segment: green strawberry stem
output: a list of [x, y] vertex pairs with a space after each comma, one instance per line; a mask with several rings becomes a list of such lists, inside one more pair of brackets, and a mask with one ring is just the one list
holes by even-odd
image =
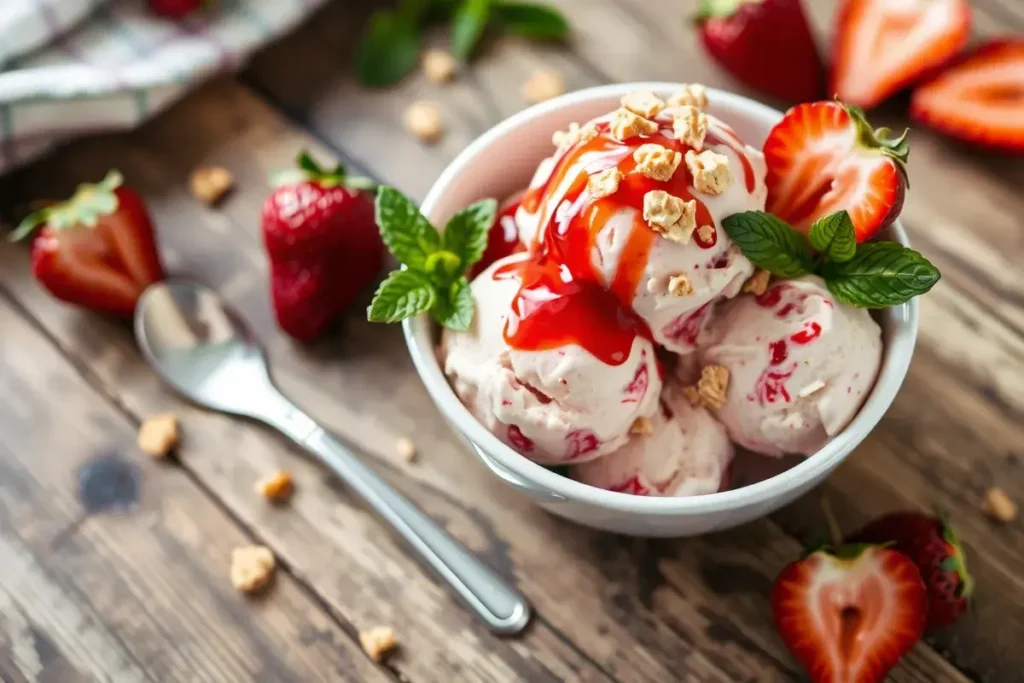
[[123, 175], [115, 170], [110, 170], [103, 180], [95, 184], [80, 184], [70, 199], [43, 208], [27, 216], [9, 237], [12, 242], [19, 241], [28, 237], [41, 225], [48, 224], [55, 230], [65, 229], [78, 225], [94, 228], [100, 217], [114, 213], [117, 209], [119, 203], [115, 190], [123, 184]]
[[273, 186], [277, 187], [282, 185], [305, 181], [317, 182], [324, 187], [342, 186], [351, 189], [372, 192], [376, 190], [376, 184], [369, 178], [361, 176], [350, 176], [343, 164], [338, 164], [333, 168], [328, 169], [320, 165], [308, 151], [304, 149], [299, 152], [296, 159], [297, 168], [283, 171], [275, 175], [271, 182]]
[[856, 127], [857, 143], [859, 147], [870, 150], [879, 150], [886, 156], [892, 159], [906, 182], [908, 190], [910, 186], [909, 178], [906, 167], [910, 152], [910, 146], [908, 141], [909, 127], [897, 138], [892, 137], [893, 132], [889, 127], [872, 128], [863, 109], [842, 102], [837, 99], [836, 100], [850, 116]]

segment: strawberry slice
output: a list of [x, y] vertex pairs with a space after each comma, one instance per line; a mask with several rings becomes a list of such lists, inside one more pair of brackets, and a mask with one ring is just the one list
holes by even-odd
[[893, 140], [888, 129], [873, 130], [861, 110], [838, 102], [827, 101], [799, 105], [789, 110], [783, 120], [770, 132], [763, 149], [767, 161], [768, 211], [805, 232], [815, 220], [840, 210], [848, 211], [856, 230], [858, 243], [868, 240], [879, 230], [894, 221], [902, 209], [907, 185], [905, 163], [910, 153], [905, 134]]
[[846, 0], [837, 14], [830, 87], [835, 96], [849, 103], [866, 108], [877, 106], [893, 94], [935, 72], [962, 51], [969, 38], [972, 20], [970, 4], [965, 0]]
[[886, 675], [922, 636], [926, 618], [926, 593], [919, 571], [912, 561], [896, 551], [874, 546], [842, 546], [835, 555], [821, 550], [785, 567], [774, 583], [771, 599], [774, 622], [784, 642], [815, 683], [874, 683], [882, 681]]
[[911, 116], [917, 121], [961, 140], [999, 150], [1019, 153], [1024, 152], [1024, 38], [1017, 37], [990, 42], [982, 46], [960, 63], [914, 91], [911, 103]]

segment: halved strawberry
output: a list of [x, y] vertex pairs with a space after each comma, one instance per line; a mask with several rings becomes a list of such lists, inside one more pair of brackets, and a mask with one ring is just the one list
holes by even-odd
[[1024, 38], [1016, 37], [993, 41], [980, 47], [961, 63], [946, 71], [930, 82], [919, 86], [913, 93], [910, 113], [915, 120], [962, 140], [995, 149], [1014, 152], [1024, 152]]
[[845, 0], [837, 15], [831, 74], [831, 93], [844, 101], [866, 108], [874, 107], [895, 93], [934, 72], [962, 51], [969, 38], [972, 20], [970, 4], [965, 0]]
[[874, 546], [844, 546], [835, 554], [820, 550], [789, 565], [778, 576], [772, 590], [771, 603], [775, 624], [784, 642], [815, 683], [874, 683], [882, 681], [886, 675], [922, 636], [926, 617], [926, 593], [919, 571], [912, 561], [896, 551]]
[[805, 232], [815, 220], [840, 210], [848, 210], [856, 231], [858, 243], [868, 240], [879, 230], [894, 221], [902, 209], [907, 185], [905, 163], [910, 153], [905, 134], [892, 140], [889, 129], [873, 130], [860, 109], [837, 102], [827, 101], [799, 105], [789, 110], [784, 118], [770, 133], [764, 146], [768, 169], [767, 179], [768, 191], [767, 210]]

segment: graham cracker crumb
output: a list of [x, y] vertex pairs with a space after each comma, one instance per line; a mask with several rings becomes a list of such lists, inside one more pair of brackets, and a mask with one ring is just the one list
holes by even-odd
[[415, 444], [409, 438], [402, 437], [397, 440], [396, 445], [396, 451], [398, 455], [408, 462], [412, 462], [416, 456], [416, 451]]
[[281, 470], [268, 474], [257, 482], [255, 486], [256, 491], [262, 496], [270, 500], [277, 502], [283, 501], [289, 499], [292, 495], [294, 491], [294, 481], [292, 475], [285, 471]]
[[640, 146], [633, 152], [633, 157], [636, 162], [636, 171], [649, 178], [660, 181], [666, 181], [670, 180], [682, 161], [682, 154], [658, 144], [648, 143]]
[[552, 139], [553, 144], [560, 150], [566, 149], [582, 142], [591, 140], [598, 135], [597, 127], [591, 123], [580, 126], [578, 123], [574, 122], [569, 124], [568, 131], [557, 131], [553, 134]]
[[588, 180], [588, 190], [593, 197], [597, 199], [609, 196], [617, 192], [620, 182], [624, 176], [617, 168], [613, 167], [590, 176]]
[[673, 120], [673, 129], [676, 139], [698, 151], [702, 149], [708, 127], [708, 119], [706, 115], [694, 106], [686, 105], [679, 108], [675, 113]]
[[426, 76], [430, 82], [438, 84], [452, 81], [457, 71], [457, 60], [449, 52], [439, 49], [431, 49], [424, 54], [423, 61], [423, 69]]
[[696, 225], [696, 204], [695, 200], [685, 201], [662, 190], [654, 190], [645, 194], [644, 199], [643, 216], [653, 230], [669, 240], [683, 244], [687, 244]]
[[743, 292], [752, 294], [756, 296], [761, 296], [766, 292], [769, 286], [771, 275], [769, 271], [758, 269], [747, 281], [743, 287]]
[[658, 97], [653, 92], [647, 91], [635, 91], [624, 96], [621, 100], [622, 107], [642, 117], [650, 119], [658, 115], [665, 107], [665, 102]]
[[404, 116], [404, 126], [422, 142], [429, 144], [435, 143], [441, 138], [444, 129], [442, 116], [439, 108], [436, 103], [422, 100], [412, 103], [406, 110]]
[[709, 243], [715, 236], [715, 228], [710, 225], [701, 225], [697, 230], [698, 237], [705, 243]]
[[706, 108], [708, 104], [706, 86], [699, 84], [684, 84], [680, 91], [670, 97], [667, 102], [669, 106], [677, 107], [682, 106], [691, 106], [702, 110]]
[[256, 593], [265, 588], [272, 580], [276, 564], [273, 553], [266, 546], [256, 545], [238, 547], [232, 550], [230, 574], [231, 583], [236, 589], [246, 593]]
[[174, 414], [166, 413], [152, 416], [145, 420], [140, 427], [137, 439], [139, 449], [150, 456], [162, 458], [167, 456], [178, 444], [180, 437], [177, 419]]
[[652, 434], [654, 430], [652, 421], [648, 418], [644, 417], [639, 417], [635, 419], [630, 428], [630, 434], [641, 435], [646, 436]]
[[363, 631], [359, 631], [359, 640], [363, 649], [372, 660], [379, 663], [385, 656], [397, 646], [397, 639], [396, 634], [393, 628], [389, 626], [379, 626]]
[[692, 150], [688, 150], [685, 157], [687, 166], [693, 178], [695, 189], [699, 192], [711, 195], [721, 195], [729, 186], [733, 180], [728, 158], [724, 155], [708, 150], [698, 154]]
[[560, 73], [550, 70], [541, 70], [533, 73], [522, 87], [521, 92], [523, 99], [530, 104], [536, 104], [564, 94], [566, 90], [564, 78]]
[[984, 501], [982, 505], [982, 511], [988, 516], [994, 520], [1003, 523], [1007, 523], [1011, 522], [1016, 518], [1018, 511], [1018, 506], [1008, 495], [1004, 490], [998, 487], [991, 487], [986, 491]]
[[695, 292], [693, 286], [689, 279], [683, 274], [670, 277], [668, 284], [668, 293], [674, 296], [692, 296]]
[[233, 187], [233, 176], [227, 169], [219, 166], [203, 166], [194, 170], [191, 175], [190, 184], [192, 194], [200, 201], [212, 206], [218, 203]]
[[641, 135], [652, 135], [659, 130], [658, 124], [639, 116], [625, 108], [619, 108], [614, 114], [610, 124], [610, 133], [617, 141], [625, 141]]
[[719, 365], [709, 365], [704, 367], [697, 385], [697, 389], [702, 405], [716, 410], [721, 408], [726, 402], [730, 374], [727, 367]]

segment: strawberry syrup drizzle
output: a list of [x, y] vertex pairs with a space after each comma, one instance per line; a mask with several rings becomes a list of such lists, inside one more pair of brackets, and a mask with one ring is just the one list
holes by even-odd
[[495, 262], [509, 255], [526, 250], [520, 240], [518, 226], [515, 219], [516, 214], [521, 204], [521, 202], [510, 202], [500, 210], [488, 234], [487, 246], [481, 258], [472, 268], [470, 274], [470, 279], [474, 278]]
[[[692, 193], [693, 178], [683, 163], [669, 181], [657, 181], [635, 172], [633, 153], [641, 144], [659, 144], [684, 155], [691, 148], [661, 133], [620, 142], [607, 134], [607, 124], [601, 124], [599, 136], [576, 145], [562, 156], [545, 183], [526, 192], [521, 205], [529, 213], [541, 212], [537, 237], [529, 259], [499, 268], [494, 274], [495, 279], [518, 277], [521, 282], [504, 335], [510, 346], [523, 350], [544, 350], [575, 343], [609, 365], [625, 363], [637, 335], [651, 340], [651, 331], [631, 308], [656, 238], [642, 217], [644, 195], [659, 188], [686, 201], [696, 200], [698, 225], [715, 225], [708, 207]], [[632, 209], [636, 218], [609, 286], [606, 290], [592, 260], [596, 237], [612, 217], [625, 209]], [[587, 190], [588, 176], [615, 167], [624, 175], [615, 194], [595, 200]], [[697, 245], [708, 250], [717, 244], [717, 233], [713, 230], [709, 239], [701, 239], [694, 231], [693, 238]], [[566, 187], [557, 207], [551, 204], [552, 193]]]

